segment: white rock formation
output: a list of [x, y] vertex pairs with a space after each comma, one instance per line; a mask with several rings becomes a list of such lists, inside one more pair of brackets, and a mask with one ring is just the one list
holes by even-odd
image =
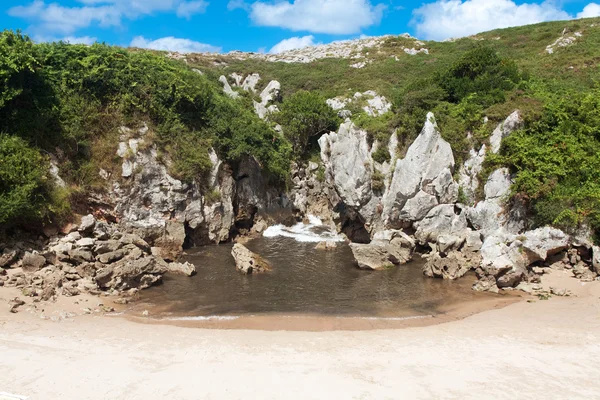
[[415, 247], [414, 241], [403, 232], [396, 230], [389, 230], [378, 233], [370, 244], [365, 244], [351, 243], [350, 247], [358, 264], [359, 268], [370, 270], [383, 270], [393, 266], [401, 265], [410, 261]]
[[486, 146], [482, 145], [481, 149], [478, 152], [471, 148], [469, 159], [461, 166], [459, 173], [459, 184], [468, 202], [474, 202], [475, 194], [480, 184], [478, 177], [482, 170], [486, 154]]
[[231, 87], [225, 76], [220, 76], [219, 80], [223, 85], [223, 89], [224, 93], [232, 98], [239, 98], [239, 93], [235, 92]]
[[372, 195], [371, 185], [372, 173], [372, 162], [367, 141], [367, 132], [358, 129], [351, 121], [347, 121], [340, 126], [338, 133], [333, 132], [323, 135], [319, 140], [322, 160], [339, 196], [346, 205], [353, 207], [361, 207], [368, 203]]
[[470, 232], [465, 214], [462, 210], [458, 209], [453, 204], [445, 204], [436, 207], [431, 210], [423, 220], [415, 224], [416, 228], [415, 237], [421, 245], [425, 245], [429, 243], [438, 243], [440, 237], [444, 237], [445, 243], [453, 242], [458, 247], [465, 242]]
[[476, 207], [467, 209], [467, 218], [475, 228], [482, 231], [485, 237], [493, 233], [506, 227], [507, 217], [504, 206], [507, 202], [512, 182], [508, 169], [503, 168], [495, 171], [491, 174], [485, 186], [485, 201], [479, 202]]
[[405, 158], [396, 162], [394, 174], [390, 187], [383, 199], [383, 219], [390, 227], [401, 221], [416, 221], [425, 216], [433, 208], [441, 203], [454, 203], [458, 195], [458, 185], [452, 180], [452, 173], [454, 169], [454, 159], [451, 147], [440, 135], [433, 114], [429, 113], [424, 127], [421, 133], [407, 151]]
[[261, 119], [265, 119], [269, 113], [273, 113], [278, 112], [278, 108], [274, 105], [269, 106], [269, 103], [273, 101], [278, 98], [281, 88], [281, 84], [277, 81], [274, 80], [269, 83], [266, 88], [260, 93], [261, 103], [254, 101], [253, 103], [257, 114]]
[[581, 32], [576, 32], [571, 35], [567, 34], [566, 30], [563, 31], [563, 35], [554, 42], [546, 47], [546, 53], [553, 54], [557, 48], [563, 47], [567, 47], [575, 43], [578, 38], [583, 36]]
[[499, 124], [492, 134], [490, 138], [490, 142], [491, 152], [495, 154], [499, 152], [502, 140], [507, 137], [513, 132], [521, 128], [523, 124], [523, 121], [519, 110], [512, 113], [503, 123]]

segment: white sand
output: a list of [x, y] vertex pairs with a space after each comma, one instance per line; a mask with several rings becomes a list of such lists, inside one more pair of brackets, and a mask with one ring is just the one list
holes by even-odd
[[117, 317], [84, 316], [59, 322], [46, 321], [25, 311], [15, 315], [7, 313], [5, 288], [0, 291], [0, 348], [0, 391], [29, 396], [31, 400], [82, 399], [122, 400], [175, 399], [543, 399], [600, 399], [600, 283], [583, 285], [561, 273], [556, 273], [544, 283], [571, 288], [578, 297], [558, 298], [533, 303], [521, 302], [499, 310], [486, 311], [463, 320], [439, 325], [406, 329], [353, 332], [276, 332], [229, 330], [208, 330], [136, 323]]

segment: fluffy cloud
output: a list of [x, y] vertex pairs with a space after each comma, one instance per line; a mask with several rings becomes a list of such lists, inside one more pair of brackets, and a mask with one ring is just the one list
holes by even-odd
[[314, 36], [310, 35], [309, 36], [299, 37], [294, 37], [287, 39], [283, 40], [270, 49], [270, 53], [274, 54], [295, 49], [298, 49], [306, 47], [315, 45], [314, 40]]
[[439, 40], [451, 37], [462, 37], [489, 30], [536, 23], [550, 20], [571, 19], [570, 15], [556, 6], [554, 2], [546, 2], [539, 4], [517, 4], [510, 0], [440, 0], [434, 3], [426, 4], [413, 11], [413, 23], [416, 27], [417, 36], [426, 39]]
[[172, 51], [182, 53], [218, 52], [221, 52], [221, 48], [187, 39], [171, 37], [166, 37], [155, 40], [148, 40], [142, 36], [138, 36], [133, 39], [130, 45], [132, 47], [151, 49], [157, 50]]
[[102, 27], [118, 26], [124, 18], [132, 19], [158, 12], [174, 12], [180, 17], [189, 18], [191, 15], [204, 12], [209, 4], [204, 0], [191, 1], [175, 0], [78, 0], [83, 6], [75, 7], [62, 6], [56, 3], [46, 4], [45, 0], [36, 0], [28, 5], [11, 7], [8, 11], [9, 15], [26, 19], [34, 23], [33, 30], [40, 34], [70, 34], [80, 29], [86, 28], [92, 25], [98, 25]]
[[599, 17], [600, 15], [600, 5], [595, 3], [589, 3], [583, 10], [583, 11], [578, 14], [577, 13], [577, 18], [584, 18]]
[[178, 17], [186, 18], [189, 19], [193, 15], [205, 12], [208, 5], [208, 3], [204, 1], [191, 1], [187, 2], [183, 2], [178, 5], [176, 13]]
[[347, 34], [358, 33], [361, 29], [380, 23], [385, 5], [374, 5], [368, 0], [292, 0], [291, 2], [281, 1], [274, 3], [256, 2], [251, 5], [250, 16], [254, 23], [261, 26], [279, 27], [297, 31], [305, 31], [332, 34]]

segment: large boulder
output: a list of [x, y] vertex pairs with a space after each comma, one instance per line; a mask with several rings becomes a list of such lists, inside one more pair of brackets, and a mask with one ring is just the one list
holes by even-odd
[[480, 253], [467, 251], [451, 251], [447, 256], [443, 256], [443, 254], [438, 252], [432, 253], [428, 258], [423, 268], [423, 271], [426, 276], [433, 278], [441, 278], [447, 280], [454, 280], [462, 277], [471, 270], [477, 269], [481, 261]]
[[168, 265], [163, 261], [155, 257], [144, 257], [136, 260], [124, 259], [113, 264], [107, 265], [97, 271], [95, 280], [100, 288], [107, 289], [127, 290], [132, 288], [139, 289], [145, 289], [157, 283], [161, 282], [163, 274], [168, 271]]
[[188, 262], [180, 263], [174, 262], [167, 265], [168, 272], [176, 274], [184, 275], [190, 277], [196, 274], [196, 266]]
[[406, 156], [402, 159], [397, 161], [392, 181], [389, 189], [383, 199], [383, 218], [388, 226], [402, 225], [403, 222], [413, 222], [426, 215], [433, 208], [441, 203], [452, 203], [456, 201], [458, 196], [458, 186], [452, 179], [455, 163], [454, 158], [450, 144], [441, 137], [433, 114], [429, 113], [423, 130], [408, 150]]
[[252, 252], [244, 246], [238, 243], [234, 245], [231, 253], [235, 261], [237, 270], [245, 274], [254, 274], [269, 272], [272, 268], [270, 264], [260, 256]]
[[558, 229], [543, 227], [518, 236], [499, 231], [485, 239], [481, 249], [481, 268], [485, 275], [496, 278], [498, 288], [515, 287], [526, 276], [528, 267], [537, 262], [545, 261], [551, 256], [568, 248], [570, 241], [570, 237]]
[[35, 272], [40, 270], [47, 262], [46, 258], [39, 254], [27, 252], [24, 256], [21, 263], [22, 268], [24, 272]]
[[359, 268], [370, 270], [383, 270], [395, 266], [405, 264], [411, 260], [415, 246], [414, 240], [400, 230], [388, 230], [386, 231], [378, 232], [370, 244], [351, 243], [350, 247], [352, 251]]
[[321, 151], [321, 157], [329, 174], [333, 179], [334, 186], [340, 198], [347, 206], [359, 208], [367, 204], [372, 196], [371, 184], [372, 180], [372, 163], [367, 138], [367, 132], [358, 128], [350, 121], [346, 121], [339, 129], [337, 133], [333, 132], [323, 135], [319, 140]]
[[561, 230], [549, 227], [544, 227], [532, 231], [526, 232], [523, 236], [518, 238], [522, 241], [523, 254], [527, 261], [528, 265], [530, 265], [538, 261], [545, 261], [548, 257], [556, 254], [568, 248], [570, 241], [570, 237]]

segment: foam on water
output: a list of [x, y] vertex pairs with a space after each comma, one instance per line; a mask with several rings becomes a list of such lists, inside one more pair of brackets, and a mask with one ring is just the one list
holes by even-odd
[[326, 241], [342, 242], [346, 239], [332, 231], [323, 229], [324, 226], [321, 220], [313, 215], [308, 215], [309, 224], [299, 223], [291, 227], [287, 227], [283, 225], [275, 225], [270, 227], [264, 232], [263, 236], [267, 238], [284, 237], [291, 238], [299, 242], [312, 243], [316, 243]]

